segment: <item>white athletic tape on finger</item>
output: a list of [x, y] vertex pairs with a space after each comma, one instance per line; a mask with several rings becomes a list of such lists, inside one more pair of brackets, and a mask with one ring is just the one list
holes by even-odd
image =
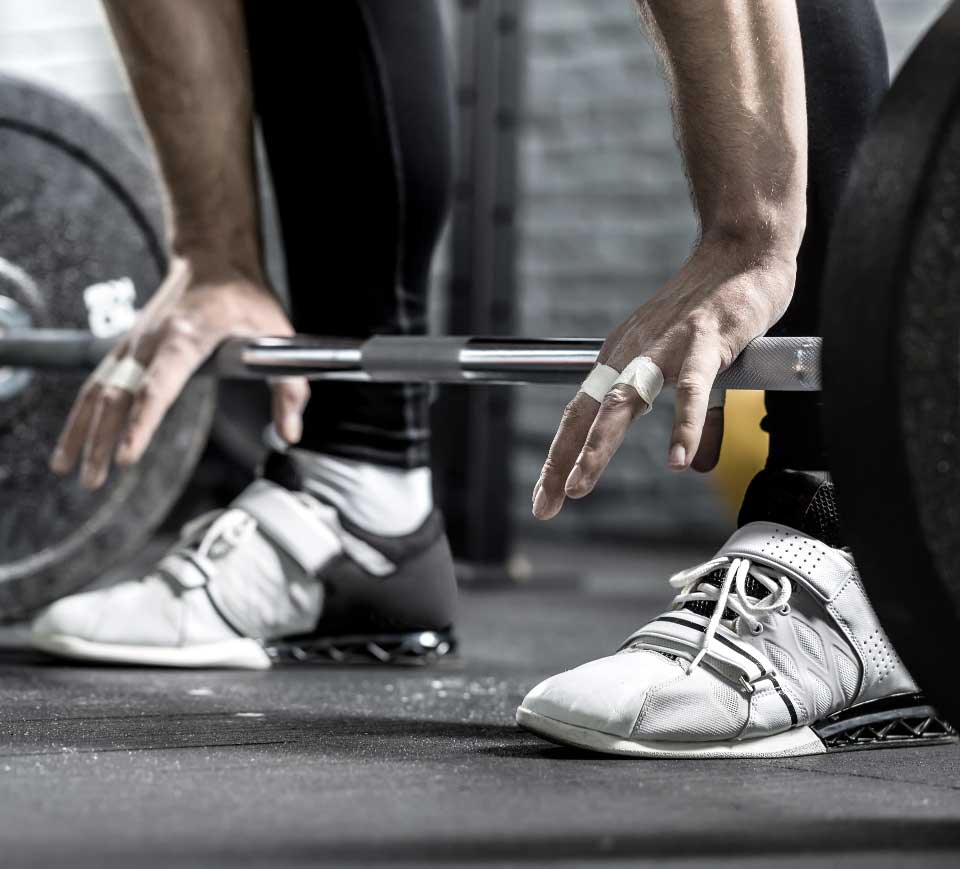
[[726, 389], [712, 389], [709, 395], [708, 406], [708, 410], [718, 408], [723, 408], [725, 404]]
[[646, 407], [640, 415], [648, 413], [652, 408], [654, 402], [662, 390], [664, 383], [663, 373], [657, 364], [648, 357], [642, 356], [634, 359], [625, 367], [616, 380], [614, 385], [623, 384], [631, 386], [645, 403]]
[[600, 403], [615, 383], [620, 374], [615, 368], [602, 364], [597, 364], [580, 386], [580, 390], [595, 400]]
[[117, 363], [116, 357], [107, 354], [101, 361], [91, 375], [91, 381], [102, 386], [106, 385], [111, 374]]
[[101, 381], [105, 387], [114, 387], [132, 393], [136, 392], [142, 384], [145, 371], [144, 367], [131, 356], [127, 356], [117, 362], [108, 372], [105, 378]]

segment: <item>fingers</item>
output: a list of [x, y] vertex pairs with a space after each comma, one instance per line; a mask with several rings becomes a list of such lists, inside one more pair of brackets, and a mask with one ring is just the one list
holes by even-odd
[[677, 379], [674, 421], [671, 437], [668, 464], [671, 469], [684, 470], [689, 467], [698, 451], [709, 403], [710, 390], [720, 367], [719, 355], [713, 350], [701, 345], [692, 344], [684, 361]]
[[106, 387], [99, 390], [99, 395], [86, 439], [80, 475], [80, 484], [89, 489], [96, 489], [103, 485], [106, 480], [116, 444], [126, 419], [132, 400], [131, 394], [126, 390], [115, 387]]
[[305, 378], [285, 378], [271, 381], [272, 401], [272, 416], [275, 428], [283, 440], [292, 445], [300, 442], [303, 427], [302, 418], [303, 411], [310, 397], [310, 386]]
[[619, 384], [607, 393], [598, 411], [575, 463], [565, 483], [565, 493], [572, 498], [581, 498], [592, 491], [601, 475], [620, 446], [632, 422], [647, 406], [633, 387], [625, 384]]
[[83, 386], [72, 406], [50, 460], [50, 469], [57, 474], [64, 475], [70, 472], [76, 464], [83, 450], [90, 424], [93, 419], [101, 390], [100, 385], [91, 377]]
[[700, 443], [693, 461], [690, 466], [698, 472], [705, 473], [714, 469], [719, 461], [724, 431], [724, 410], [721, 406], [708, 409]]
[[143, 456], [167, 411], [179, 396], [187, 382], [206, 356], [208, 351], [205, 345], [198, 342], [190, 331], [173, 328], [167, 331], [146, 368], [142, 381], [132, 400], [123, 437], [116, 455], [117, 464], [124, 466], [134, 464]]
[[534, 491], [533, 513], [536, 518], [543, 520], [550, 519], [559, 512], [565, 499], [565, 484], [585, 441], [599, 406], [594, 399], [582, 392], [578, 393], [566, 408]]

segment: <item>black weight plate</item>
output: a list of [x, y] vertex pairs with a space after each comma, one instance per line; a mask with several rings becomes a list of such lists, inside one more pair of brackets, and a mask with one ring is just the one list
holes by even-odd
[[[38, 327], [89, 328], [83, 290], [92, 284], [128, 276], [136, 287], [137, 307], [142, 307], [164, 276], [160, 201], [151, 171], [117, 135], [79, 106], [42, 88], [0, 77], [0, 258], [8, 266], [0, 271], [0, 295], [12, 296]], [[0, 403], [0, 620], [13, 619], [80, 587], [140, 547], [166, 513], [188, 479], [206, 439], [214, 404], [213, 383], [193, 382], [164, 423], [153, 446], [138, 467], [114, 474], [106, 487], [95, 494], [81, 490], [75, 479], [61, 480], [47, 471], [48, 456], [84, 376], [81, 372], [36, 372], [25, 389]]]
[[871, 598], [901, 657], [922, 687], [954, 723], [960, 722], [960, 695], [951, 643], [960, 633], [960, 259], [960, 2], [954, 2], [915, 50], [892, 87], [860, 151], [834, 235], [823, 297], [825, 423], [843, 522]]

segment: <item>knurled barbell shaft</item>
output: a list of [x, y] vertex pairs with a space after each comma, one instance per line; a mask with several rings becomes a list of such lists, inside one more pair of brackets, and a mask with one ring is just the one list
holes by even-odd
[[[602, 343], [602, 339], [496, 338], [461, 336], [378, 336], [368, 339], [343, 339], [299, 335], [287, 338], [233, 339], [221, 346], [203, 372], [227, 378], [256, 379], [301, 375], [311, 379], [386, 382], [463, 383], [471, 384], [580, 383], [593, 366]], [[715, 385], [729, 389], [759, 389], [785, 391], [820, 390], [820, 338], [808, 337], [792, 338], [758, 338], [749, 345], [729, 369], [719, 375]], [[0, 336], [0, 365], [48, 368], [73, 368], [94, 366], [110, 346], [109, 342], [92, 338], [88, 333], [51, 330], [25, 330]]]

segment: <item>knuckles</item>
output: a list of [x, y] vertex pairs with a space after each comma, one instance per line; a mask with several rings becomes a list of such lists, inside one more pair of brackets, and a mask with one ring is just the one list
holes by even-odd
[[555, 460], [548, 456], [543, 465], [540, 476], [538, 481], [547, 494], [555, 493], [556, 487], [554, 483], [562, 473]]
[[159, 399], [159, 390], [155, 380], [151, 378], [144, 378], [137, 391], [136, 399], [139, 406], [141, 406], [155, 402]]
[[111, 408], [119, 406], [129, 394], [124, 390], [115, 386], [111, 386], [102, 389], [99, 396], [99, 402], [107, 408]]
[[708, 394], [710, 390], [710, 386], [698, 378], [687, 376], [682, 376], [677, 380], [676, 387], [676, 391], [683, 394], [689, 398], [699, 398]]
[[188, 318], [184, 316], [179, 315], [168, 318], [163, 324], [160, 331], [160, 336], [163, 342], [186, 350], [194, 348], [198, 342], [199, 332], [196, 325]]
[[629, 387], [617, 386], [605, 395], [605, 396], [600, 408], [599, 414], [607, 415], [614, 414], [618, 415], [627, 410], [635, 413], [637, 402], [639, 396]]
[[573, 399], [566, 405], [562, 414], [561, 426], [568, 425], [572, 425], [582, 421], [587, 418], [587, 409], [584, 405], [584, 403], [578, 396]]

